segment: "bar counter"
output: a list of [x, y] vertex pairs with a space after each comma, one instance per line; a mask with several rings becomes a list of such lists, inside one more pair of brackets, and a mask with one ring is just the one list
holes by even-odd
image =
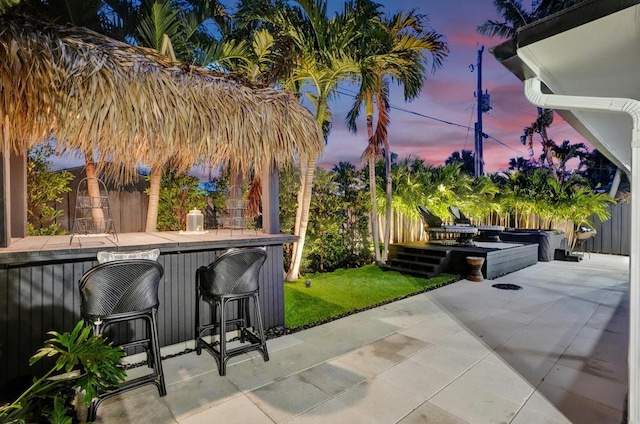
[[[283, 244], [294, 242], [297, 237], [284, 234], [266, 234], [246, 229], [242, 230], [212, 230], [203, 234], [182, 234], [178, 232], [133, 233], [104, 236], [39, 236], [13, 240], [10, 247], [0, 249], [0, 388], [12, 379], [29, 374], [37, 374], [42, 370], [28, 366], [28, 360], [42, 345], [51, 330], [62, 332], [71, 330], [80, 318], [78, 282], [83, 274], [97, 264], [96, 255], [98, 251], [132, 251], [158, 248], [161, 252], [158, 260], [166, 272], [160, 284], [159, 333], [161, 346], [172, 347], [173, 351], [187, 348], [194, 335], [195, 272], [198, 267], [207, 265], [228, 248], [266, 246], [268, 257], [260, 274], [260, 301], [265, 328], [284, 325]], [[138, 334], [143, 327], [137, 324], [125, 330]]]

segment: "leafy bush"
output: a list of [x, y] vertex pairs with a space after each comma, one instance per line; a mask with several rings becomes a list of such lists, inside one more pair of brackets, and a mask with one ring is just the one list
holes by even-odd
[[45, 145], [32, 149], [28, 152], [27, 167], [27, 234], [31, 236], [64, 234], [60, 229], [60, 224], [54, 221], [63, 214], [63, 210], [56, 210], [55, 203], [62, 201], [61, 194], [71, 191], [69, 184], [74, 175], [66, 171], [56, 172], [50, 171], [50, 162], [48, 158], [52, 153], [51, 145]]
[[126, 374], [120, 363], [124, 353], [120, 347], [113, 347], [101, 337], [92, 335], [91, 328], [79, 321], [71, 333], [60, 334], [54, 331], [48, 332], [53, 337], [46, 341], [44, 346], [30, 360], [30, 366], [44, 358], [57, 358], [52, 368], [43, 376], [34, 380], [31, 386], [24, 391], [14, 402], [0, 407], [0, 423], [10, 423], [40, 422], [44, 420], [53, 423], [71, 423], [73, 414], [71, 401], [77, 391], [83, 392], [82, 402], [88, 405], [98, 392], [112, 389], [124, 381]]
[[202, 210], [206, 203], [206, 191], [200, 187], [200, 182], [197, 177], [187, 175], [183, 173], [179, 174], [169, 168], [163, 171], [159, 198], [157, 228], [160, 231], [177, 231], [186, 228], [186, 215], [190, 210], [195, 209]]

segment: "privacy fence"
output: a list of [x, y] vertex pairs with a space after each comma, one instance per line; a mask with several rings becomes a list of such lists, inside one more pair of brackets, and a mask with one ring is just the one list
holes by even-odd
[[[586, 241], [583, 248], [586, 252], [621, 255], [629, 255], [630, 243], [631, 208], [629, 203], [621, 203], [609, 206], [612, 218], [603, 222], [595, 214], [590, 219], [597, 233], [595, 237]], [[400, 243], [418, 240], [427, 240], [428, 236], [424, 229], [420, 218], [412, 218], [402, 214], [393, 212], [392, 216], [391, 237], [392, 243]], [[573, 223], [559, 223], [551, 227], [563, 231], [570, 240], [573, 236]], [[538, 225], [538, 217], [532, 216], [526, 218], [527, 228], [535, 229], [539, 228], [548, 229], [548, 226]], [[381, 241], [385, 223], [383, 214], [379, 219], [379, 226], [381, 233]], [[506, 226], [504, 222], [497, 223]]]
[[[631, 208], [629, 203], [620, 203], [610, 206], [611, 219], [601, 222], [596, 215], [590, 219], [598, 233], [595, 237], [586, 241], [584, 247], [586, 252], [622, 255], [629, 255], [630, 241]], [[117, 233], [144, 232], [148, 203], [148, 195], [141, 191], [135, 190], [109, 190], [109, 201]], [[412, 218], [402, 214], [392, 213], [391, 239], [393, 243], [427, 239], [427, 235], [424, 231], [422, 223], [419, 218]], [[57, 206], [63, 210], [63, 214], [58, 221], [63, 229], [67, 231], [73, 227], [76, 193], [74, 189], [65, 195], [62, 203]], [[565, 225], [560, 224], [555, 227], [561, 229], [570, 236], [573, 230], [571, 224]], [[536, 228], [536, 218], [531, 216], [528, 220], [530, 228]], [[381, 232], [384, 228], [384, 214], [379, 219]]]

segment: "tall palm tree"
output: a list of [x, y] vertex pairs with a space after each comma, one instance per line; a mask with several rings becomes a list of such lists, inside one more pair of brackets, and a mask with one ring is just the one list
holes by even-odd
[[[27, 2], [8, 2], [13, 3], [23, 12], [46, 21], [85, 27], [98, 32], [105, 32], [106, 20], [101, 10], [104, 5], [101, 0], [34, 0]], [[87, 178], [87, 188], [89, 196], [93, 198], [100, 198], [100, 189], [98, 181], [98, 167], [94, 160], [94, 151], [89, 151], [82, 152], [85, 158], [85, 174]], [[94, 224], [98, 230], [103, 229], [105, 221], [103, 208], [91, 208], [91, 213]]]
[[[336, 93], [337, 86], [340, 81], [356, 73], [358, 69], [353, 59], [348, 54], [347, 48], [357, 34], [357, 20], [344, 14], [336, 14], [332, 19], [327, 16], [327, 0], [296, 0], [294, 6], [276, 2], [275, 7], [268, 7], [257, 12], [255, 16], [265, 22], [278, 40], [292, 52], [286, 56], [294, 61], [285, 85], [305, 96], [312, 105], [317, 123], [321, 126], [326, 137], [330, 129], [331, 115], [328, 102]], [[299, 278], [301, 262], [308, 224], [316, 157], [300, 157], [300, 187], [294, 232], [298, 239], [293, 246], [291, 263], [286, 279], [292, 281]], [[347, 3], [344, 10], [352, 10], [351, 3]]]
[[[369, 162], [369, 174], [372, 211], [372, 225], [376, 260], [386, 262], [390, 237], [392, 200], [391, 159], [387, 128], [390, 122], [389, 111], [389, 85], [394, 82], [403, 87], [405, 100], [410, 101], [419, 96], [426, 80], [428, 65], [430, 60], [432, 71], [440, 67], [449, 50], [442, 35], [430, 29], [427, 25], [427, 17], [411, 11], [407, 13], [400, 12], [385, 20], [381, 20], [378, 25], [370, 25], [359, 40], [355, 54], [359, 64], [360, 88], [354, 104], [347, 117], [347, 123], [350, 128], [355, 130], [357, 117], [363, 104], [367, 115], [368, 145], [363, 155]], [[384, 248], [381, 257], [377, 237], [377, 218], [374, 162], [384, 153], [385, 162], [386, 192], [386, 213], [384, 239]], [[378, 120], [374, 133], [373, 129], [374, 98]]]
[[508, 39], [514, 38], [518, 28], [574, 5], [586, 0], [540, 0], [531, 2], [532, 5], [531, 10], [527, 10], [522, 4], [522, 0], [494, 0], [493, 3], [496, 10], [503, 19], [503, 21], [498, 21], [489, 19], [477, 27], [477, 31], [481, 34], [491, 37], [498, 37]]
[[[192, 62], [211, 59], [204, 52], [201, 43], [216, 44], [203, 28], [205, 21], [213, 17], [218, 17], [223, 13], [217, 1], [203, 0], [192, 0], [186, 4], [170, 0], [155, 0], [129, 3], [120, 1], [113, 4], [114, 9], [127, 14], [122, 16], [122, 30], [139, 45], [152, 48], [161, 53], [165, 54], [175, 61], [179, 59], [183, 61]], [[171, 163], [171, 152], [165, 150], [166, 155], [156, 155], [157, 160], [151, 164], [149, 198], [145, 231], [150, 232], [156, 231], [160, 191], [163, 169]]]
[[[531, 10], [527, 10], [522, 4], [522, 0], [493, 0], [496, 11], [502, 16], [503, 21], [488, 20], [477, 27], [477, 31], [481, 34], [492, 37], [497, 36], [501, 38], [514, 39], [519, 28], [581, 2], [585, 0], [545, 0], [533, 1]], [[537, 107], [538, 117], [530, 126], [524, 128], [521, 141], [524, 146], [528, 144], [532, 157], [532, 135], [537, 132], [541, 138], [543, 153], [547, 166], [551, 168], [552, 164], [551, 150], [555, 144], [547, 135], [547, 129], [553, 121], [553, 110]]]

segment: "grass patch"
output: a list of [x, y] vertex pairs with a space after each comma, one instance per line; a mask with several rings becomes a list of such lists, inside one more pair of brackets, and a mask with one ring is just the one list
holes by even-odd
[[[415, 277], [393, 271], [383, 271], [374, 264], [355, 269], [341, 269], [331, 273], [308, 275], [295, 282], [285, 282], [284, 290], [285, 304], [285, 325], [291, 329], [317, 324], [364, 309], [444, 285], [457, 280], [457, 276], [446, 274], [430, 279]], [[311, 280], [311, 286], [306, 289], [305, 284], [306, 279]]]

